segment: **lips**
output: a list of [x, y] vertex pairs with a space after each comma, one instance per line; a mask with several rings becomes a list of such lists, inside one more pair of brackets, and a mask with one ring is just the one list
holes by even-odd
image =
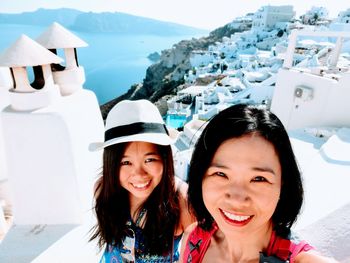
[[232, 225], [237, 226], [243, 226], [249, 223], [250, 221], [253, 217], [253, 215], [250, 215], [236, 214], [226, 211], [219, 209], [222, 215], [226, 222]]
[[151, 179], [150, 181], [139, 183], [131, 183], [131, 184], [135, 189], [140, 190], [144, 190], [148, 188], [149, 185], [150, 187]]

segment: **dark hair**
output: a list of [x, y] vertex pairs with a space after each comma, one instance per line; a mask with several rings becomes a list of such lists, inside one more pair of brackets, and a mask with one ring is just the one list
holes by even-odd
[[286, 235], [298, 216], [303, 202], [303, 190], [301, 176], [291, 145], [288, 135], [283, 125], [276, 115], [260, 106], [238, 104], [230, 107], [222, 111], [212, 118], [206, 126], [196, 144], [190, 164], [188, 179], [189, 186], [188, 193], [188, 198], [191, 209], [202, 227], [207, 230], [211, 227], [214, 220], [206, 208], [203, 201], [202, 194], [202, 183], [203, 177], [210, 164], [215, 153], [219, 146], [226, 140], [233, 138], [237, 138], [250, 133], [257, 133], [273, 145], [278, 155], [281, 167], [282, 176], [282, 182], [280, 199], [272, 217], [276, 232], [280, 235]]
[[[103, 163], [102, 178], [99, 182], [95, 194], [96, 198], [95, 209], [98, 223], [95, 227], [91, 240], [98, 238], [98, 243], [101, 249], [104, 244], [115, 245], [125, 237], [126, 223], [130, 217], [130, 208], [128, 191], [121, 186], [119, 178], [120, 163], [127, 144], [128, 143], [120, 143], [105, 148], [103, 156]], [[164, 168], [162, 178], [160, 182], [139, 210], [144, 208], [147, 210], [145, 224], [143, 230], [146, 240], [145, 240], [148, 251], [151, 255], [164, 255], [170, 252], [171, 250], [175, 229], [179, 223], [180, 212], [178, 197], [175, 188], [174, 170], [171, 147], [165, 146], [157, 145], [162, 159]]]

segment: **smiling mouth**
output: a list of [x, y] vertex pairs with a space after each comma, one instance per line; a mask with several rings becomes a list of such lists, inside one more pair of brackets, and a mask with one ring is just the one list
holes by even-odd
[[151, 180], [144, 183], [131, 183], [131, 184], [135, 189], [140, 190], [144, 190], [148, 188], [149, 185], [150, 187], [151, 181]]
[[226, 222], [227, 222], [232, 225], [239, 226], [243, 226], [249, 223], [250, 221], [253, 217], [253, 215], [239, 215], [228, 212], [221, 209], [219, 209]]

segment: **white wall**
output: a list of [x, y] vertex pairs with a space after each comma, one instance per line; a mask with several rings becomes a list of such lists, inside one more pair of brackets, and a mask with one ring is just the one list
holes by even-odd
[[64, 224], [81, 223], [81, 214], [92, 207], [92, 199], [93, 185], [100, 162], [101, 153], [90, 153], [88, 147], [91, 142], [102, 141], [104, 132], [103, 123], [96, 97], [91, 91], [81, 90], [69, 96], [63, 97], [57, 102], [45, 108], [29, 112], [17, 112], [8, 107], [1, 112], [1, 116], [4, 126], [5, 151], [7, 158], [8, 173], [13, 196], [14, 222], [18, 224]]
[[335, 258], [339, 261], [345, 263], [350, 262], [350, 241], [350, 202], [327, 216], [321, 219], [315, 223], [310, 226], [303, 229], [298, 232], [302, 238], [306, 240], [311, 244], [323, 255]]
[[[8, 94], [8, 90], [12, 85], [12, 80], [9, 69], [7, 68], [0, 67], [0, 111], [2, 111], [5, 107], [9, 105], [10, 102]], [[2, 123], [0, 118], [0, 181], [1, 181], [7, 178], [6, 171], [6, 165], [4, 149], [1, 145], [4, 145], [2, 128]]]
[[[325, 127], [303, 128], [288, 131], [296, 158], [301, 171], [303, 181], [304, 193], [304, 200], [302, 209], [294, 228], [300, 236], [316, 248], [321, 254], [333, 257], [343, 263], [350, 263], [350, 243], [346, 241], [350, 240], [350, 197], [349, 193], [350, 177], [350, 138], [350, 129], [345, 127], [333, 127]], [[283, 100], [279, 102], [283, 105]]]
[[[350, 90], [347, 83], [350, 81], [350, 74], [343, 74], [341, 81], [294, 70], [280, 69], [278, 74], [272, 102], [271, 109], [281, 120], [287, 129], [295, 129], [307, 126], [324, 126], [328, 125], [337, 126], [345, 126], [350, 125], [350, 120], [349, 116], [350, 108], [350, 104], [348, 99], [350, 96]], [[294, 94], [297, 87], [304, 87], [306, 91], [310, 90], [313, 94], [308, 98], [297, 98]]]
[[190, 63], [192, 67], [197, 67], [201, 65], [206, 65], [210, 63], [214, 60], [214, 56], [208, 52], [204, 52], [206, 53], [200, 53], [202, 54], [197, 53], [193, 53], [190, 58]]
[[[6, 233], [12, 221], [12, 198], [11, 193], [9, 188], [7, 168], [6, 158], [4, 148], [3, 125], [0, 117], [0, 241]], [[9, 68], [0, 67], [0, 112], [9, 105], [10, 101], [8, 94], [8, 90], [12, 85], [12, 79]]]

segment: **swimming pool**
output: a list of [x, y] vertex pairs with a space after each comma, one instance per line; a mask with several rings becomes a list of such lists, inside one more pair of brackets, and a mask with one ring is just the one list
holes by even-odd
[[186, 116], [182, 115], [175, 115], [171, 114], [166, 116], [166, 125], [173, 128], [179, 128], [183, 127], [187, 119]]

